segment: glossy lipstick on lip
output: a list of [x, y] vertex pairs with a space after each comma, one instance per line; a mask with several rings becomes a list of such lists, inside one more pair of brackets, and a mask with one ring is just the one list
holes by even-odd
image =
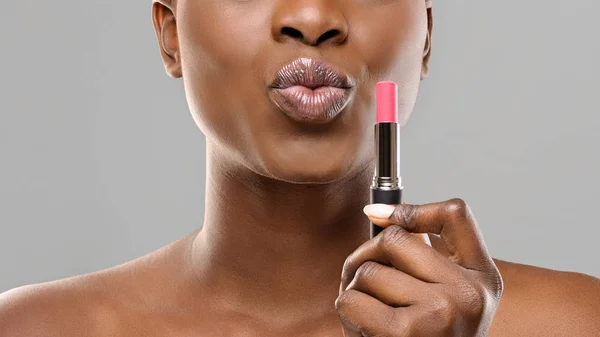
[[[372, 204], [380, 203], [393, 205], [402, 203], [402, 183], [400, 175], [400, 130], [397, 113], [398, 107], [398, 88], [396, 83], [387, 81], [383, 81], [376, 84], [376, 124], [374, 128], [375, 134], [375, 154], [376, 166], [371, 188], [370, 200]], [[384, 229], [372, 223], [371, 224], [371, 239]]]
[[354, 84], [351, 78], [322, 59], [304, 58], [298, 58], [284, 67], [277, 73], [277, 77], [270, 86], [269, 97], [283, 112], [293, 119], [299, 122], [321, 124], [333, 120], [343, 109], [349, 101]]

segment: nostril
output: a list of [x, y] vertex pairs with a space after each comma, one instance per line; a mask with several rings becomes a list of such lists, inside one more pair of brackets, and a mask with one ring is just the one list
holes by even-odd
[[299, 31], [298, 30], [291, 27], [283, 27], [281, 30], [282, 35], [288, 35], [292, 37], [293, 38], [297, 38], [301, 39], [303, 38], [303, 34]]
[[330, 38], [340, 34], [340, 31], [336, 29], [335, 29], [328, 31], [320, 36], [316, 43], [317, 45], [329, 39]]
[[313, 46], [319, 45], [330, 40], [334, 41], [335, 44], [343, 44], [346, 38], [343, 30], [335, 29], [331, 29], [322, 34], [318, 36], [309, 32], [305, 35], [301, 30], [294, 28], [290, 26], [285, 26], [281, 28], [280, 33], [282, 37], [286, 36], [295, 39], [299, 40], [306, 44]]

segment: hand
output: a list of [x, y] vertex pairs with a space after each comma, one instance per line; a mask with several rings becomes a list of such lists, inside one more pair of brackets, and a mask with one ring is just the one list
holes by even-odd
[[[452, 199], [447, 201], [422, 205], [403, 204], [394, 206], [379, 204], [365, 206], [365, 212], [373, 223], [385, 228], [379, 235], [363, 244], [347, 258], [343, 268], [339, 296], [334, 304], [342, 322], [345, 337], [421, 337], [482, 337], [487, 335], [503, 291], [503, 283], [500, 273], [488, 252], [477, 223], [468, 205], [462, 199]], [[412, 233], [430, 233], [431, 247]]]

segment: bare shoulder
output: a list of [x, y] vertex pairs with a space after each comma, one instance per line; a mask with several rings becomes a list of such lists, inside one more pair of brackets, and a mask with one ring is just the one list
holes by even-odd
[[94, 336], [100, 335], [99, 328], [104, 333], [116, 324], [115, 320], [116, 316], [114, 303], [105, 294], [105, 286], [100, 275], [90, 274], [44, 283], [22, 286], [0, 294], [0, 337], [41, 336], [47, 337], [60, 336], [75, 336], [79, 335]]
[[504, 292], [490, 332], [490, 336], [543, 336], [547, 337], [558, 336], [600, 336], [600, 279], [583, 273], [555, 270], [494, 259], [504, 281]]
[[178, 299], [186, 300], [190, 297], [177, 291], [182, 283], [180, 275], [183, 269], [182, 252], [192, 236], [190, 235], [146, 255], [123, 264], [96, 272], [44, 283], [22, 286], [0, 294], [0, 337], [31, 337], [110, 336], [153, 335], [158, 331], [149, 322], [158, 323], [156, 312], [174, 312], [182, 306]]

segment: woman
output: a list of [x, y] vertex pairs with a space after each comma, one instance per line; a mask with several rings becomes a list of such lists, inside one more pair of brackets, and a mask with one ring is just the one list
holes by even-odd
[[[206, 215], [202, 229], [146, 256], [106, 270], [43, 284], [26, 286], [9, 291], [0, 297], [0, 336], [452, 336], [600, 336], [600, 280], [584, 274], [557, 271], [493, 259], [489, 255], [474, 216], [465, 202], [458, 198], [424, 205], [368, 205], [368, 191], [373, 171], [374, 86], [380, 80], [393, 80], [399, 84], [399, 123], [409, 120], [421, 80], [426, 77], [431, 50], [432, 4], [429, 0], [370, 1], [297, 0], [273, 1], [233, 1], [155, 0], [152, 13], [162, 57], [168, 74], [183, 81], [192, 115], [207, 139]], [[345, 97], [329, 105], [317, 99], [319, 94], [305, 88], [300, 90], [304, 103], [285, 105], [275, 84], [287, 75], [282, 69], [313, 78], [327, 74], [322, 80], [331, 92], [343, 92]], [[369, 236], [369, 220], [386, 229], [372, 240]]]

